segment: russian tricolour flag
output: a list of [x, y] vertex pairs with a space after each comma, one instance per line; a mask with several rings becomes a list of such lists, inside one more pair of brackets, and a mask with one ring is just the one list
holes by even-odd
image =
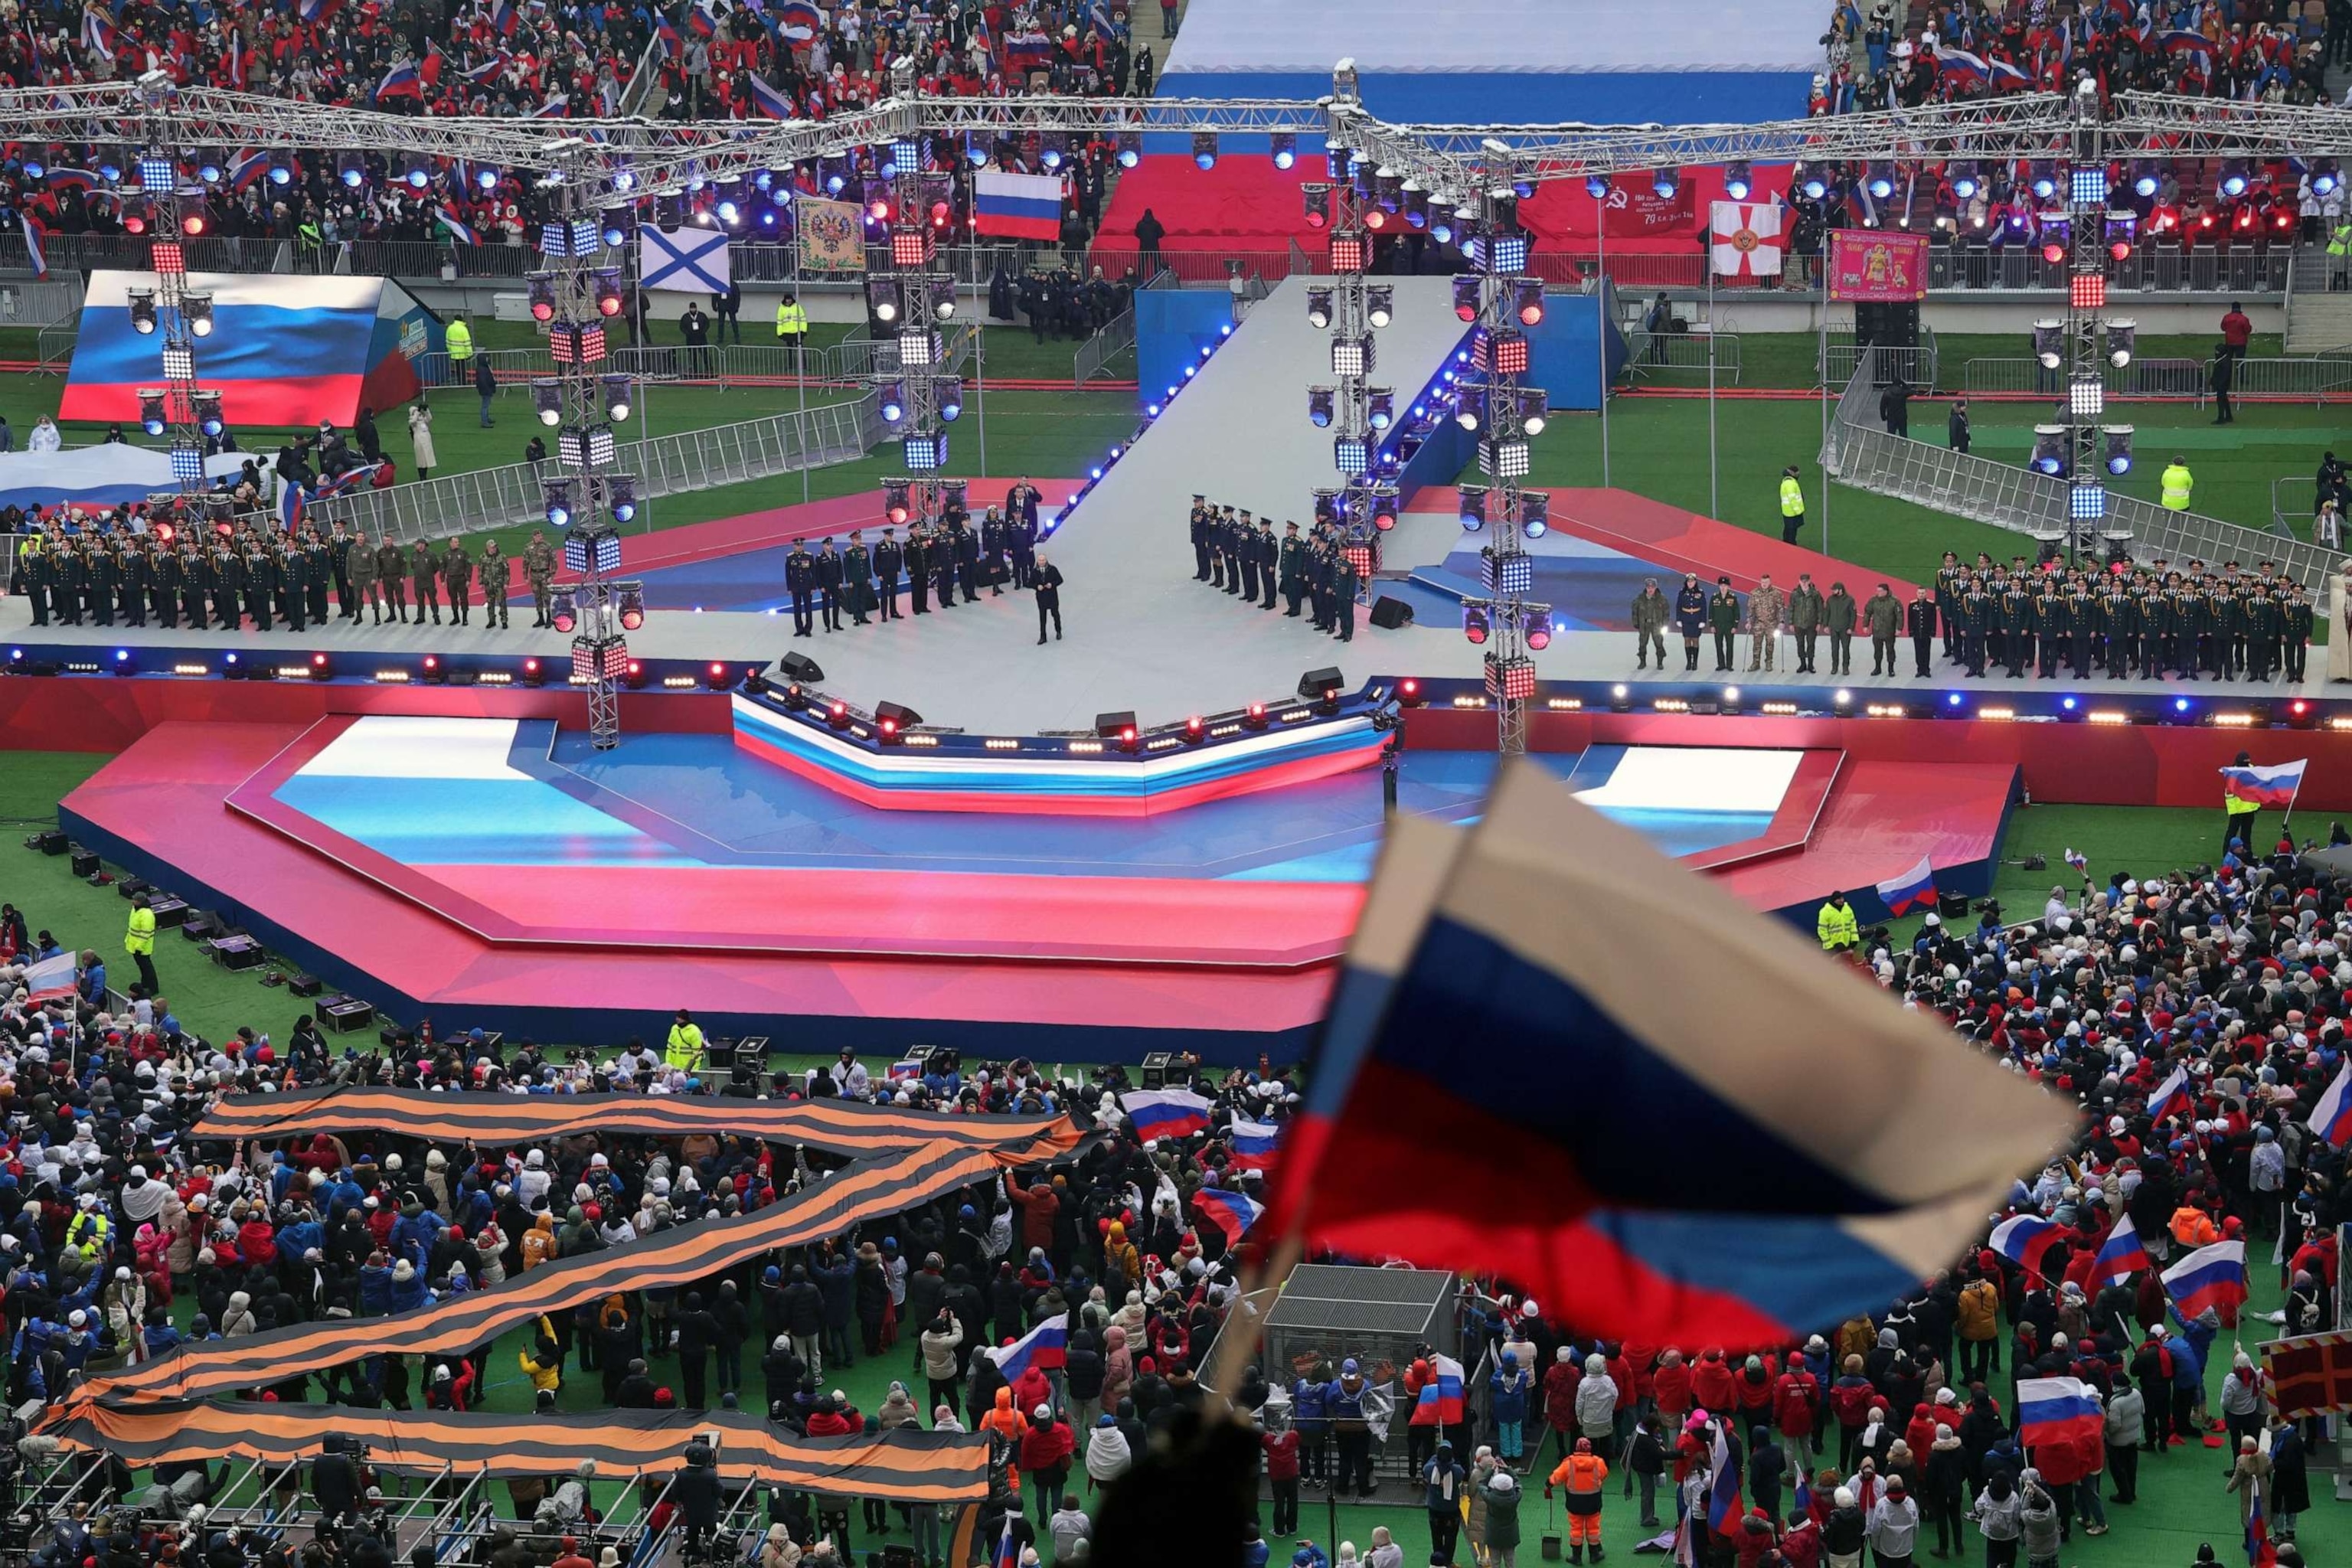
[[761, 117], [786, 121], [795, 118], [795, 110], [790, 97], [755, 73], [747, 76], [746, 82], [752, 107]]
[[816, 6], [806, 0], [783, 0], [783, 4], [774, 6], [769, 13], [772, 23], [785, 38], [794, 41], [803, 41], [813, 38], [820, 24], [820, 17]]
[[2259, 1479], [2250, 1477], [2248, 1481], [2247, 1513], [2244, 1533], [2244, 1546], [2251, 1568], [2274, 1568], [2278, 1561], [2277, 1553], [2269, 1538], [2265, 1505]]
[[1236, 1244], [1264, 1212], [1264, 1205], [1242, 1194], [1224, 1190], [1204, 1187], [1193, 1194], [1192, 1202], [1195, 1211], [1202, 1217], [1218, 1226], [1231, 1244]]
[[2102, 1245], [2094, 1261], [2093, 1276], [2101, 1285], [2120, 1281], [2154, 1266], [2137, 1234], [2134, 1221], [2126, 1215], [2113, 1228]]
[[997, 1365], [1008, 1382], [1017, 1381], [1032, 1365], [1044, 1371], [1060, 1368], [1066, 1364], [1067, 1327], [1066, 1316], [1055, 1316], [1040, 1324], [1014, 1344], [989, 1349], [985, 1352]]
[[2077, 1378], [2065, 1376], [2022, 1379], [2018, 1385], [2019, 1440], [2028, 1447], [2073, 1442], [2082, 1438], [2101, 1439], [2104, 1429], [2104, 1415], [2090, 1386]]
[[2148, 1113], [2152, 1121], [2160, 1122], [2169, 1116], [2191, 1114], [2194, 1103], [2189, 1086], [2188, 1068], [2184, 1064], [2178, 1067], [2148, 1097]]
[[2013, 89], [2030, 86], [2032, 78], [2024, 69], [2007, 60], [1996, 58], [1990, 62], [1990, 84], [1998, 88]]
[[31, 1002], [37, 1005], [48, 1000], [73, 995], [76, 990], [75, 955], [68, 951], [30, 965], [26, 970], [23, 981]]
[[415, 63], [403, 63], [389, 69], [381, 79], [373, 93], [373, 99], [380, 102], [390, 99], [405, 97], [422, 101], [424, 95], [423, 80]]
[[2214, 43], [2200, 33], [2189, 28], [2169, 28], [2162, 33], [2159, 40], [2164, 52], [2172, 56], [2195, 56], [2210, 66], [2213, 62], [2216, 53]]
[[1721, 1426], [1713, 1427], [1708, 1501], [1708, 1521], [1710, 1529], [1719, 1536], [1728, 1535], [1738, 1522], [1742, 1511], [1739, 1471], [1731, 1462], [1729, 1448]]
[[2044, 1275], [2043, 1263], [2050, 1250], [2060, 1239], [2060, 1228], [2053, 1222], [2035, 1215], [2021, 1215], [2000, 1222], [1991, 1232], [1988, 1242], [1995, 1252], [2016, 1262], [2032, 1275]]
[[2264, 808], [2284, 808], [2292, 805], [2309, 759], [2270, 766], [2229, 766], [2221, 769], [2226, 798], [2249, 802]]
[[1456, 1426], [1465, 1419], [1464, 1366], [1452, 1357], [1437, 1354], [1430, 1357], [1433, 1376], [1419, 1390], [1408, 1424], [1413, 1426]]
[[1875, 889], [1892, 915], [1901, 915], [1915, 908], [1935, 906], [1937, 899], [1929, 858], [1923, 855], [1914, 868], [1895, 879], [1876, 884]]
[[1050, 241], [1059, 238], [1063, 203], [1063, 183], [1059, 176], [1022, 174], [982, 170], [975, 177], [973, 201], [974, 228], [982, 234]]
[[2161, 1275], [2164, 1286], [2183, 1321], [2193, 1320], [2210, 1307], [2226, 1321], [2247, 1299], [2248, 1286], [2243, 1241], [2231, 1240], [2212, 1244], [2188, 1254]]
[[2341, 1148], [2352, 1141], [2352, 1058], [2348, 1059], [2320, 1099], [2307, 1125], [2332, 1146]]
[[1264, 1171], [1272, 1163], [1280, 1131], [1276, 1126], [1235, 1117], [1232, 1122], [1229, 1136], [1233, 1150], [1232, 1163], [1237, 1169]]
[[1181, 1138], [1207, 1130], [1212, 1102], [1200, 1096], [1182, 1089], [1133, 1090], [1123, 1097], [1125, 1110], [1138, 1139]]
[[1937, 58], [1938, 77], [1979, 84], [1987, 82], [1990, 75], [1990, 68], [1982, 58], [1967, 50], [1952, 47], [1939, 49]]

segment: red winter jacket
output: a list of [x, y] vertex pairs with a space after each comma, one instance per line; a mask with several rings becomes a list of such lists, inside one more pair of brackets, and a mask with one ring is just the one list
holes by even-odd
[[1024, 1472], [1030, 1473], [1050, 1470], [1067, 1464], [1074, 1448], [1074, 1439], [1067, 1425], [1053, 1420], [1042, 1426], [1033, 1423], [1022, 1438], [1019, 1466]]
[[1725, 1361], [1721, 1350], [1706, 1351], [1692, 1371], [1692, 1393], [1697, 1403], [1711, 1413], [1728, 1413], [1736, 1407], [1737, 1400], [1732, 1370]]
[[1583, 1374], [1574, 1359], [1556, 1363], [1545, 1372], [1543, 1379], [1543, 1407], [1546, 1423], [1554, 1431], [1574, 1434], [1579, 1428], [1573, 1402]]
[[1693, 1393], [1692, 1369], [1686, 1362], [1669, 1365], [1661, 1363], [1654, 1374], [1653, 1386], [1654, 1398], [1660, 1412], [1672, 1419], [1676, 1426], [1691, 1407]]
[[1866, 1379], [1859, 1376], [1846, 1376], [1839, 1379], [1832, 1387], [1829, 1397], [1831, 1409], [1843, 1426], [1860, 1428], [1866, 1421], [1870, 1408], [1879, 1401], [1878, 1392]]
[[1811, 1434], [1819, 1410], [1819, 1382], [1809, 1371], [1792, 1370], [1780, 1377], [1775, 1388], [1774, 1409], [1778, 1429], [1786, 1436], [1803, 1436]]
[[1270, 1480], [1297, 1480], [1300, 1474], [1300, 1436], [1294, 1428], [1276, 1432], [1261, 1432], [1260, 1440], [1265, 1454], [1265, 1472]]

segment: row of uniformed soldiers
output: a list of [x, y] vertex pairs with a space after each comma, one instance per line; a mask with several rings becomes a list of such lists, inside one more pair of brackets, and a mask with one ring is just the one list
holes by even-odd
[[845, 611], [857, 626], [905, 618], [898, 602], [903, 580], [914, 615], [929, 614], [934, 598], [941, 609], [978, 601], [982, 585], [1000, 597], [1007, 587], [1028, 589], [1034, 582], [1038, 537], [1038, 492], [1024, 480], [1013, 487], [1003, 509], [991, 505], [975, 529], [966, 510], [950, 505], [938, 521], [916, 521], [900, 542], [897, 526], [885, 526], [869, 550], [863, 529], [849, 532], [845, 550], [827, 536], [813, 552], [803, 540], [786, 557], [785, 575], [796, 637], [841, 630]]
[[2113, 679], [2176, 674], [2187, 679], [2303, 680], [2315, 609], [2301, 585], [2280, 575], [2271, 562], [2248, 574], [2233, 562], [2214, 572], [2199, 560], [2179, 567], [2163, 559], [2116, 568], [2033, 569], [2021, 556], [2003, 567], [1981, 553], [1972, 568], [1948, 552], [1935, 583], [1947, 656], [1978, 678], [1997, 668], [2020, 679], [2030, 668], [2049, 679], [2064, 669], [2082, 680], [2096, 664]]
[[1277, 541], [1270, 519], [1255, 519], [1247, 510], [1218, 505], [1194, 495], [1188, 528], [1196, 563], [1196, 581], [1206, 582], [1265, 611], [1274, 610], [1278, 592], [1286, 602], [1286, 617], [1300, 617], [1303, 600], [1311, 610], [1311, 625], [1342, 641], [1351, 641], [1361, 576], [1336, 525], [1318, 521], [1309, 534], [1302, 535], [1297, 521], [1286, 522], [1283, 536]]
[[[468, 625], [478, 583], [486, 629], [508, 626], [513, 564], [494, 538], [485, 542], [478, 561], [455, 538], [438, 552], [421, 540], [407, 551], [338, 523], [327, 533], [309, 525], [293, 533], [249, 522], [224, 532], [89, 530], [69, 533], [58, 524], [23, 538], [18, 547], [15, 583], [30, 605], [32, 624], [145, 627], [151, 620], [163, 629], [285, 629], [299, 632], [330, 619], [409, 622], [412, 589], [415, 621], [440, 624], [444, 595], [455, 625]], [[550, 624], [556, 554], [541, 531], [535, 532], [521, 562], [543, 625]]]

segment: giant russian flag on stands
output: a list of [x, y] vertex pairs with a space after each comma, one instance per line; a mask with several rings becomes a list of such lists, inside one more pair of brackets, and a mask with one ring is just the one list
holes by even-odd
[[2269, 766], [2229, 766], [2221, 769], [2225, 798], [2246, 801], [2265, 808], [2284, 808], [2293, 804], [2309, 759]]
[[2018, 1384], [2018, 1408], [2019, 1441], [2028, 1447], [2069, 1443], [2082, 1437], [2102, 1438], [2105, 1417], [2089, 1384], [2071, 1376], [2021, 1379]]
[[1206, 1187], [1194, 1192], [1192, 1201], [1196, 1212], [1214, 1224], [1225, 1234], [1229, 1244], [1236, 1244], [1264, 1213], [1263, 1205], [1239, 1193]]
[[1454, 1426], [1465, 1419], [1465, 1373], [1461, 1363], [1442, 1353], [1431, 1356], [1433, 1378], [1419, 1390], [1408, 1424], [1413, 1426]]
[[2061, 1239], [2060, 1227], [2051, 1221], [2032, 1215], [2019, 1215], [2003, 1221], [1991, 1231], [1988, 1243], [1994, 1251], [2020, 1265], [2032, 1275], [2047, 1276], [2042, 1264], [2052, 1247]]
[[2194, 1106], [2193, 1097], [2189, 1089], [2188, 1069], [2185, 1063], [2178, 1067], [2149, 1096], [2147, 1109], [2151, 1121], [2160, 1122], [2169, 1116], [2191, 1114]]
[[[231, 419], [241, 427], [310, 427], [323, 418], [348, 426], [362, 405], [382, 410], [408, 402], [421, 388], [413, 361], [440, 347], [439, 325], [402, 285], [375, 278], [191, 273], [188, 286], [213, 295], [216, 331], [194, 342], [199, 384], [221, 390]], [[156, 380], [156, 340], [135, 331], [130, 318], [130, 290], [155, 288], [154, 274], [103, 269], [90, 278], [59, 415], [60, 420], [127, 424], [139, 416], [138, 389]]]
[[76, 965], [74, 953], [68, 951], [30, 965], [26, 970], [22, 983], [28, 993], [28, 998], [35, 1005], [55, 998], [72, 995], [76, 990]]
[[1064, 184], [1058, 175], [1020, 174], [983, 170], [975, 175], [973, 195], [973, 222], [977, 233], [1051, 241], [1060, 237]]
[[1202, 1097], [1182, 1089], [1133, 1090], [1122, 1096], [1122, 1103], [1139, 1140], [1164, 1137], [1181, 1138], [1208, 1129], [1212, 1103]]
[[1875, 890], [1891, 913], [1898, 916], [1914, 908], [1935, 906], [1937, 899], [1929, 857], [1923, 855], [1916, 866], [1904, 875], [1875, 885]]
[[1271, 1164], [1279, 1137], [1279, 1130], [1276, 1126], [1234, 1117], [1228, 1134], [1233, 1150], [1233, 1165], [1244, 1170], [1265, 1170]]
[[2121, 1281], [2140, 1271], [2153, 1268], [2153, 1261], [2137, 1235], [2134, 1221], [2126, 1214], [2106, 1237], [2094, 1260], [2093, 1278], [2102, 1284]]
[[[1542, 768], [1516, 763], [1503, 770], [1476, 826], [1460, 829], [1407, 814], [1393, 825], [1328, 1008], [1300, 1115], [1286, 1123], [1266, 1226], [1341, 1252], [1411, 1257], [1424, 1268], [1505, 1270], [1553, 1317], [1595, 1335], [1745, 1349], [1779, 1342], [1912, 1289], [1958, 1252], [2015, 1183], [2065, 1142], [2072, 1118], [2051, 1096], [1976, 1056], [1952, 1051], [1943, 1033], [1871, 987], [1856, 986], [1800, 937], [1586, 805]], [[1824, 1071], [1853, 1075], [1885, 1121], [1859, 1142], [1833, 1106], [1809, 1089]], [[1708, 952], [1708, 963], [1669, 987], [1654, 984], [1655, 953], [1670, 944]], [[1462, 1180], [1511, 1184], [1511, 1205], [1462, 1204]], [[1481, 1071], [1464, 1073], [1453, 1041], [1488, 1041]], [[1446, 1183], [1426, 1179], [1430, 1149], [1451, 1152]], [[1932, 1145], [1944, 1152], [1930, 1163], [1906, 1152]], [[1682, 1157], [1661, 1164], [1654, 1152], [1671, 1143]]]
[[2183, 1321], [2192, 1320], [2210, 1307], [2227, 1321], [2249, 1295], [2243, 1241], [2231, 1240], [2210, 1244], [2187, 1255], [2160, 1276], [2166, 1289]]
[[2352, 1142], [2352, 1058], [2348, 1058], [2318, 1101], [2306, 1124], [2332, 1146], [2341, 1148]]
[[1044, 1371], [1060, 1368], [1066, 1364], [1067, 1326], [1066, 1316], [1056, 1316], [1037, 1326], [1013, 1345], [989, 1348], [984, 1352], [995, 1363], [1008, 1382], [1014, 1382], [1033, 1365]]

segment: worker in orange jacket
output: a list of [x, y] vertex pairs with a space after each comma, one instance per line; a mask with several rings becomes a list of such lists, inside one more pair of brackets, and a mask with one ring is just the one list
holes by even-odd
[[1586, 1545], [1590, 1544], [1592, 1563], [1602, 1562], [1601, 1517], [1605, 1483], [1610, 1472], [1607, 1463], [1592, 1450], [1591, 1439], [1579, 1437], [1572, 1451], [1551, 1473], [1544, 1489], [1547, 1499], [1551, 1498], [1555, 1487], [1564, 1487], [1570, 1522], [1570, 1562], [1584, 1563]]

